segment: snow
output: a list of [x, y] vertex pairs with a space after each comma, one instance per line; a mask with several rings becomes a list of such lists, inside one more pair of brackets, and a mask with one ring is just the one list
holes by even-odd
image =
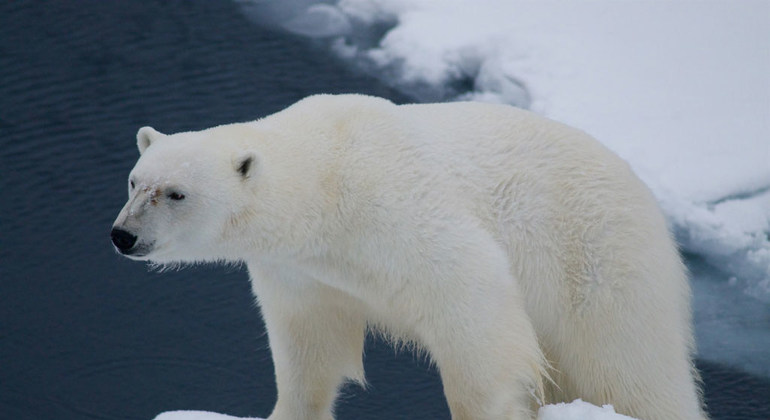
[[579, 399], [569, 403], [562, 403], [544, 406], [539, 410], [537, 420], [633, 420], [633, 418], [616, 413], [611, 405], [606, 405], [598, 407]]
[[[616, 414], [611, 405], [606, 405], [602, 407], [598, 407], [578, 399], [571, 403], [563, 403], [544, 406], [539, 410], [537, 420], [634, 420], [632, 417]], [[256, 418], [239, 418], [215, 413], [200, 411], [174, 411], [160, 414], [154, 420], [263, 420]]]
[[[770, 304], [770, 2], [763, 0], [726, 1], [510, 0], [344, 0], [317, 5], [310, 1], [294, 0], [294, 15], [283, 20], [282, 26], [297, 33], [329, 39], [333, 51], [421, 101], [474, 100], [515, 104], [586, 130], [627, 160], [655, 193], [684, 251], [704, 256], [712, 264], [737, 278], [746, 295]], [[240, 0], [242, 4], [265, 7], [263, 2]]]
[[259, 418], [247, 418], [235, 417], [211, 412], [201, 411], [172, 411], [163, 413], [155, 417], [155, 420], [264, 420]]
[[[390, 21], [392, 26], [376, 44], [359, 44], [354, 36], [336, 39], [333, 47], [339, 54], [362, 64], [410, 93], [423, 94], [421, 100], [476, 100], [516, 104], [588, 131], [628, 161], [657, 196], [685, 252], [699, 254], [741, 280], [747, 294], [770, 303], [770, 69], [770, 1], [733, 1], [508, 1], [496, 0], [462, 1], [341, 0], [337, 6], [350, 20], [352, 27]], [[466, 92], [453, 86], [468, 86]]]

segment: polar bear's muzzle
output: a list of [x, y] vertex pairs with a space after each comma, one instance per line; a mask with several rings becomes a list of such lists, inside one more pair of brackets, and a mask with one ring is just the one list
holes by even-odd
[[116, 250], [123, 255], [133, 257], [141, 257], [146, 255], [148, 247], [141, 244], [137, 244], [138, 240], [137, 236], [123, 229], [116, 227], [114, 227], [111, 232], [111, 240]]
[[137, 237], [129, 232], [122, 229], [117, 228], [113, 228], [111, 232], [111, 238], [113, 244], [120, 253], [125, 254], [130, 254], [132, 249], [136, 243]]

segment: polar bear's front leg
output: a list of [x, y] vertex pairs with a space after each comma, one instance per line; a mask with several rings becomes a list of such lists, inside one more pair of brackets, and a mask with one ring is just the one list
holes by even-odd
[[442, 334], [428, 338], [428, 347], [439, 369], [447, 401], [454, 420], [528, 420], [532, 418], [533, 397], [541, 396], [544, 364], [533, 330], [526, 315], [513, 300], [506, 302], [477, 302], [486, 306], [473, 306], [475, 313], [463, 316], [475, 319], [445, 317], [441, 322], [445, 324], [434, 329]]
[[267, 329], [274, 364], [278, 394], [278, 400], [269, 420], [333, 420], [332, 409], [339, 385], [346, 379], [363, 382], [363, 371], [362, 356], [366, 325], [364, 316], [357, 312], [358, 303], [325, 286], [315, 285], [301, 290], [288, 288], [255, 287]]
[[[430, 282], [423, 282], [410, 292], [424, 295], [421, 306], [411, 309], [419, 315], [417, 323], [418, 334], [438, 366], [453, 420], [527, 420], [533, 418], [532, 411], [535, 397], [542, 397], [542, 383], [545, 373], [545, 362], [538, 344], [534, 328], [526, 312], [517, 282], [509, 273], [506, 259], [494, 244], [479, 239], [474, 249], [458, 246], [457, 254], [466, 256], [432, 268], [435, 275]], [[470, 234], [465, 236], [468, 243], [472, 243], [475, 238]]]

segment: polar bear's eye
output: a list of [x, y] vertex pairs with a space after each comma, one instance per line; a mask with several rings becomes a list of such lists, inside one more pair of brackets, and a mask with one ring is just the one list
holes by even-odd
[[172, 200], [177, 201], [183, 200], [186, 197], [182, 194], [177, 192], [171, 192], [167, 194], [167, 197]]
[[135, 187], [135, 182], [132, 180], [130, 180], [130, 188], [133, 190]]

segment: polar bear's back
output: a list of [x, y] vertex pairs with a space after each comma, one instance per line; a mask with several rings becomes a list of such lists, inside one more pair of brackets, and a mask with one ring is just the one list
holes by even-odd
[[[627, 263], [606, 265], [640, 271], [634, 264], [647, 264], [652, 257], [672, 266], [679, 264], [675, 248], [668, 234], [663, 217], [650, 191], [634, 174], [627, 163], [582, 131], [510, 106], [467, 102], [436, 104], [395, 105], [386, 100], [358, 95], [320, 95], [303, 100], [287, 110], [302, 113], [291, 117], [290, 122], [309, 121], [312, 133], [325, 132], [332, 143], [323, 148], [337, 150], [332, 158], [348, 193], [354, 195], [353, 201], [370, 203], [393, 212], [436, 214], [425, 207], [446, 208], [477, 220], [510, 251], [514, 267], [522, 278], [559, 279], [578, 285], [593, 284], [602, 270], [597, 264], [586, 264], [592, 255], [610, 255], [628, 259]], [[536, 263], [525, 258], [536, 249], [546, 256]], [[567, 298], [579, 303], [584, 298], [584, 291], [577, 290]], [[659, 255], [631, 256], [626, 253], [654, 253], [657, 248]], [[604, 273], [605, 276], [620, 277], [622, 273]]]
[[[623, 178], [624, 190], [632, 182], [645, 189], [622, 160], [582, 131], [512, 106], [469, 102], [397, 105], [383, 99], [359, 95], [317, 95], [305, 99], [273, 117], [283, 116], [293, 131], [306, 127], [309, 135], [300, 138], [317, 137], [318, 131], [327, 134], [319, 146], [345, 150], [344, 160], [355, 167], [355, 161], [377, 162], [366, 167], [366, 173], [383, 169], [391, 177], [411, 174], [432, 177], [436, 174], [449, 175], [441, 181], [477, 182], [482, 189], [515, 176], [537, 176], [544, 188], [546, 180], [555, 179], [558, 184], [566, 178], [589, 181], [606, 177]], [[401, 167], [405, 161], [414, 164], [408, 173], [402, 174], [392, 171], [390, 166]]]
[[[318, 95], [303, 100], [276, 116], [286, 117], [286, 124], [292, 131], [303, 130], [307, 133], [293, 138], [302, 139], [305, 148], [325, 157], [324, 165], [334, 168], [349, 194], [366, 196], [371, 200], [393, 200], [378, 203], [387, 208], [419, 208], [427, 203], [434, 207], [445, 206], [478, 218], [501, 240], [510, 243], [514, 236], [535, 244], [545, 239], [569, 240], [562, 235], [573, 235], [575, 240], [590, 242], [590, 231], [614, 232], [641, 241], [653, 231], [667, 236], [665, 222], [650, 191], [634, 174], [627, 163], [582, 131], [510, 106], [467, 102], [432, 104], [395, 105], [387, 100], [359, 95]], [[564, 242], [552, 245], [562, 250]]]
[[664, 220], [650, 191], [633, 173], [627, 163], [582, 131], [510, 106], [467, 102], [436, 104], [395, 105], [386, 100], [359, 95], [320, 95], [305, 99], [281, 113], [292, 131], [307, 130], [306, 134], [294, 137], [310, 143], [303, 146], [320, 155], [327, 154], [323, 166], [332, 168], [354, 201], [375, 202], [383, 208], [408, 210], [422, 206], [447, 207], [478, 219], [501, 241], [513, 248], [524, 242], [549, 246], [562, 250], [566, 240], [587, 241], [590, 231], [614, 233], [641, 241], [652, 231], [667, 235]]

